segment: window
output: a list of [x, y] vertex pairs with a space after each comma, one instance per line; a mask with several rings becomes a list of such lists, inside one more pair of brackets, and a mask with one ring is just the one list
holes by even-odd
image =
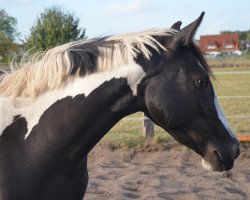
[[217, 47], [214, 45], [207, 45], [207, 49], [215, 49]]
[[228, 48], [233, 48], [235, 46], [232, 44], [225, 44], [224, 47], [230, 49]]

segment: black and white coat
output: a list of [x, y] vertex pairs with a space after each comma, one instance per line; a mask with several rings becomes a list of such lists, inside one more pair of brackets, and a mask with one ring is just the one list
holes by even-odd
[[209, 77], [210, 72], [208, 67], [197, 49], [192, 42], [192, 38], [202, 19], [203, 14], [196, 21], [179, 31], [180, 21], [169, 29], [157, 30], [69, 43], [47, 51], [43, 56], [35, 61], [26, 64], [16, 71], [9, 74], [2, 75], [0, 85], [0, 200], [24, 200], [82, 199], [86, 189], [88, 180], [87, 165], [87, 156], [89, 152], [102, 137], [124, 116], [141, 110], [156, 123], [165, 129], [178, 141], [191, 148], [204, 158], [204, 164], [209, 168], [220, 171], [232, 169], [234, 159], [239, 155], [239, 146], [235, 136], [230, 129], [216, 99]]

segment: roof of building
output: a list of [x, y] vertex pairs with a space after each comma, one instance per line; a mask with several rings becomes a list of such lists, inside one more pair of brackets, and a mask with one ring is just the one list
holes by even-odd
[[219, 51], [226, 51], [235, 50], [239, 50], [239, 35], [237, 34], [223, 34], [219, 35], [206, 35], [200, 36], [200, 41], [199, 46], [202, 52]]

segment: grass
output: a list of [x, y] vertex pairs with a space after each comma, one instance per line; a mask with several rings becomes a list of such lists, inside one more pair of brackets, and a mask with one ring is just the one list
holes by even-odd
[[[140, 113], [135, 113], [122, 120], [112, 128], [108, 134], [104, 138], [102, 142], [106, 143], [107, 142], [112, 144], [117, 147], [134, 147], [143, 144], [146, 139], [143, 137], [142, 132], [143, 123], [142, 120], [136, 119], [128, 119], [131, 118], [142, 118], [144, 114]], [[212, 70], [216, 75], [217, 82], [214, 79], [213, 83], [217, 96], [250, 96], [250, 74], [219, 74], [225, 72], [250, 72], [250, 68], [235, 68], [218, 68]], [[226, 116], [231, 116], [228, 120], [230, 124], [233, 131], [238, 135], [250, 135], [250, 118], [234, 118], [233, 116], [250, 116], [250, 98], [240, 99], [228, 99], [220, 98], [219, 100], [224, 112]], [[157, 143], [160, 143], [170, 139], [172, 137], [161, 128], [155, 125], [155, 136], [151, 140]]]
[[[220, 74], [216, 75], [218, 82], [214, 81], [214, 87], [216, 92], [218, 96], [250, 96], [250, 74]], [[238, 99], [221, 99], [219, 100], [222, 107], [226, 116], [250, 116], [250, 98], [240, 98]], [[228, 119], [232, 129], [237, 135], [250, 135], [250, 118], [236, 118], [230, 117]], [[243, 72], [243, 73], [247, 71], [250, 72], [250, 68], [228, 68], [224, 69], [214, 69], [214, 72]]]
[[[146, 139], [147, 138], [144, 138], [142, 133], [143, 125], [143, 120], [137, 118], [144, 118], [143, 113], [139, 112], [134, 114], [133, 114], [123, 119], [112, 128], [102, 141], [103, 143], [107, 143], [111, 144], [115, 147], [134, 147], [140, 145], [142, 145]], [[154, 138], [148, 139], [146, 140], [153, 140], [153, 142], [160, 143], [170, 139], [170, 136], [161, 128], [155, 125], [155, 134]]]
[[[144, 139], [142, 136], [142, 120], [136, 120], [126, 119], [127, 118], [123, 119], [112, 128], [109, 133], [105, 136], [103, 141], [106, 142], [110, 142], [116, 146], [124, 146], [133, 147], [139, 145], [143, 143]], [[142, 117], [142, 113], [136, 113], [128, 117], [138, 118], [136, 117]]]

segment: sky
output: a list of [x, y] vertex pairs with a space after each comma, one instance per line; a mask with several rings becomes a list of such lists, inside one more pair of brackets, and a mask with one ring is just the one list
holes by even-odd
[[183, 21], [182, 27], [186, 26], [197, 18], [203, 10], [206, 13], [203, 21], [196, 35], [197, 40], [200, 35], [214, 34], [218, 34], [223, 30], [250, 30], [250, 0], [170, 0], [85, 0], [0, 0], [0, 8], [4, 8], [9, 15], [16, 18], [18, 23], [18, 30], [21, 34], [21, 40], [29, 35], [31, 27], [35, 25], [37, 20], [44, 9], [53, 6], [59, 6], [64, 10], [73, 13], [80, 21], [80, 27], [86, 28], [86, 33], [88, 38], [104, 35], [109, 35], [134, 31], [140, 31], [152, 28], [167, 28], [177, 21]]

